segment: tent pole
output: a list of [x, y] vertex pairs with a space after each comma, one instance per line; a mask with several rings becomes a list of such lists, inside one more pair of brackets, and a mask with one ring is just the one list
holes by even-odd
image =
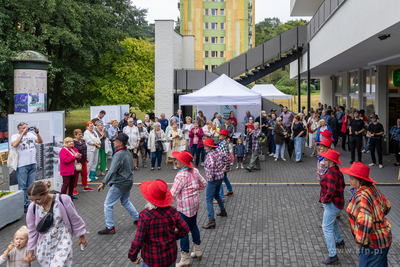
[[[180, 122], [180, 118], [181, 116], [178, 112], [178, 123], [179, 129], [181, 129]], [[181, 112], [182, 114], [181, 106], [179, 103], [179, 109]]]

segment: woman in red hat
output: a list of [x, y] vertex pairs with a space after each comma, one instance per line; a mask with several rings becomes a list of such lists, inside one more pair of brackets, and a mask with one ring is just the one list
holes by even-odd
[[354, 162], [350, 168], [341, 168], [341, 172], [349, 175], [349, 181], [351, 188], [356, 190], [347, 208], [350, 227], [356, 243], [359, 249], [359, 266], [388, 266], [387, 256], [392, 240], [391, 226], [390, 222], [386, 217], [392, 207], [390, 203], [374, 184], [376, 182], [369, 176], [370, 168], [360, 162]]
[[195, 120], [193, 123], [194, 127], [195, 128], [192, 128], [189, 134], [190, 142], [190, 152], [194, 158], [195, 153], [196, 155], [196, 162], [195, 166], [197, 169], [200, 161], [200, 159], [201, 153], [204, 148], [204, 147], [202, 139], [204, 135], [203, 129], [199, 126], [199, 122]]
[[[194, 252], [190, 255], [194, 258], [201, 260], [202, 257], [200, 234], [197, 224], [197, 214], [200, 208], [199, 204], [200, 202], [200, 192], [205, 189], [207, 185], [207, 181], [201, 176], [198, 170], [194, 168], [192, 161], [193, 157], [189, 152], [184, 151], [182, 152], [173, 152], [172, 154], [177, 160], [176, 164], [179, 170], [175, 178], [171, 191], [172, 196], [177, 200], [177, 210], [189, 227], [191, 232], [194, 245]], [[188, 266], [190, 263], [189, 248], [190, 248], [189, 241], [189, 236], [183, 237], [180, 242], [181, 248], [181, 261], [176, 265], [177, 267], [184, 266]]]
[[[229, 131], [226, 129], [222, 129], [219, 134], [219, 138], [220, 140], [218, 143], [218, 147], [215, 149], [221, 152], [226, 154], [230, 158], [229, 152], [230, 154], [229, 144], [227, 139], [229, 136]], [[220, 196], [223, 202], [224, 202], [224, 196], [228, 196], [233, 194], [233, 190], [229, 180], [227, 176], [227, 174], [230, 170], [230, 163], [228, 163], [227, 165], [226, 163], [223, 181], [225, 184], [227, 188], [228, 192], [224, 194], [223, 186], [221, 184], [220, 195]], [[213, 201], [214, 204], [217, 204], [217, 200]]]
[[223, 153], [215, 149], [214, 141], [208, 138], [204, 142], [204, 147], [207, 154], [204, 164], [206, 175], [207, 182], [208, 182], [206, 190], [206, 200], [208, 216], [209, 220], [207, 224], [203, 225], [203, 228], [206, 229], [215, 228], [216, 225], [214, 215], [213, 199], [215, 198], [221, 210], [217, 215], [226, 217], [227, 215], [224, 205], [219, 193], [222, 183], [226, 169], [227, 164], [229, 167], [230, 157], [225, 153]]
[[336, 164], [343, 165], [339, 159], [340, 153], [333, 149], [330, 149], [326, 152], [319, 153], [324, 159], [326, 168], [325, 172], [320, 181], [321, 188], [319, 201], [323, 203], [324, 211], [322, 227], [326, 241], [329, 254], [329, 257], [321, 262], [326, 265], [337, 264], [338, 260], [336, 249], [338, 247], [344, 247], [344, 241], [338, 224], [336, 220], [337, 216], [344, 207], [344, 189], [345, 185], [343, 175]]
[[177, 257], [177, 247], [176, 240], [186, 237], [190, 229], [174, 207], [170, 206], [173, 200], [172, 195], [167, 185], [163, 180], [158, 179], [154, 181], [145, 181], [140, 185], [140, 189], [143, 195], [148, 202], [145, 207], [140, 213], [136, 235], [132, 242], [128, 257], [134, 264], [141, 264], [141, 259], [136, 257], [141, 250], [141, 256], [143, 259], [143, 267], [153, 266], [156, 267], [164, 267], [175, 266], [175, 262]]

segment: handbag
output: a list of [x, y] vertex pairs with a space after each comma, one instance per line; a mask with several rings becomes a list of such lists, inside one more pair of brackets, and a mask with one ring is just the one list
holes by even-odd
[[[78, 173], [82, 172], [83, 168], [82, 170], [82, 164], [76, 161], [78, 160], [75, 160], [75, 161], [75, 171]], [[71, 155], [75, 156], [70, 150], [66, 148]]]
[[108, 137], [107, 139], [106, 137], [105, 142], [105, 153], [107, 154], [112, 153], [112, 149], [111, 142]]
[[49, 230], [53, 223], [54, 218], [53, 217], [53, 209], [55, 201], [56, 196], [54, 193], [52, 202], [51, 207], [48, 213], [41, 219], [36, 227], [36, 232], [38, 232], [43, 234], [47, 232]]
[[18, 164], [18, 159], [19, 155], [16, 149], [14, 148], [12, 148], [9, 150], [7, 162], [7, 166], [15, 171], [17, 170]]

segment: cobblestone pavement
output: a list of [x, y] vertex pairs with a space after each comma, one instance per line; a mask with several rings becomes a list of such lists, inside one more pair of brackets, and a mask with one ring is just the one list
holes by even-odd
[[[321, 262], [328, 254], [322, 230], [319, 226], [322, 221], [323, 211], [318, 203], [319, 187], [316, 180], [316, 158], [309, 157], [311, 151], [307, 148], [302, 163], [286, 162], [281, 161], [275, 162], [268, 155], [266, 161], [261, 163], [262, 170], [248, 173], [244, 170], [234, 170], [227, 175], [233, 184], [234, 195], [226, 197], [227, 218], [216, 218], [217, 228], [212, 230], [205, 230], [201, 228], [207, 219], [204, 191], [202, 195], [201, 207], [198, 217], [204, 255], [202, 261], [192, 260], [190, 266], [322, 266]], [[111, 236], [101, 236], [96, 233], [105, 227], [103, 205], [108, 188], [100, 193], [95, 192], [83, 193], [79, 186], [79, 199], [75, 202], [78, 212], [86, 222], [89, 246], [84, 252], [79, 251], [76, 238], [74, 238], [74, 266], [133, 266], [127, 257], [130, 244], [135, 235], [136, 229], [132, 224], [133, 220], [122, 206], [117, 203], [114, 207], [116, 234]], [[392, 204], [392, 209], [388, 217], [392, 224], [393, 241], [389, 254], [389, 266], [400, 266], [400, 210], [400, 186], [390, 185], [378, 185], [380, 189]], [[338, 251], [340, 266], [357, 266], [358, 262], [357, 249], [349, 229], [346, 211], [342, 211], [339, 225], [346, 243], [345, 250]], [[176, 173], [171, 164], [165, 165], [165, 157], [160, 171], [141, 168], [135, 175], [135, 184], [147, 180], [162, 179], [169, 183], [173, 182]], [[398, 168], [392, 167], [393, 155], [384, 157], [384, 169], [373, 167], [370, 175], [380, 183], [397, 183]], [[25, 216], [18, 221], [0, 230], [0, 254], [6, 249], [7, 243], [11, 241], [14, 233], [19, 227], [25, 224]], [[132, 189], [130, 198], [136, 209], [141, 210], [147, 202], [140, 193], [139, 185], [135, 185]], [[350, 152], [343, 152], [341, 158], [345, 168], [349, 166]], [[300, 185], [265, 185], [256, 183], [300, 183]], [[345, 186], [345, 198], [350, 199], [349, 186]], [[370, 162], [370, 155], [363, 154], [365, 164]], [[220, 209], [215, 204], [216, 212]], [[200, 171], [205, 174], [201, 166]], [[36, 262], [31, 266], [38, 266]]]

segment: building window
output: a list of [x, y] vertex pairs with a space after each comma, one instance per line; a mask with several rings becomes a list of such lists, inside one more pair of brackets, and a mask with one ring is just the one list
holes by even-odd
[[208, 44], [209, 42], [209, 37], [205, 37], [205, 42], [203, 43]]
[[204, 11], [206, 11], [204, 13], [205, 15], [209, 15], [209, 9], [205, 9]]
[[210, 0], [213, 2], [217, 2], [219, 0]]
[[220, 23], [220, 29], [223, 30], [224, 30], [224, 23]]
[[218, 37], [211, 37], [211, 43], [213, 44], [217, 44], [218, 42]]
[[203, 66], [205, 67], [205, 70], [209, 71], [209, 66], [207, 65]]
[[217, 66], [218, 65], [211, 65], [211, 71], [213, 71]]
[[205, 58], [208, 58], [209, 56], [209, 51], [205, 51]]
[[209, 23], [205, 23], [205, 29], [209, 29]]
[[220, 15], [223, 16], [224, 16], [224, 9], [220, 9]]
[[220, 51], [220, 58], [224, 58], [224, 51]]
[[220, 37], [220, 44], [224, 44], [224, 37]]
[[[211, 29], [213, 30], [217, 30], [218, 28], [218, 23], [211, 23]], [[207, 28], [208, 30], [208, 26], [207, 24]]]
[[218, 9], [211, 9], [211, 15], [214, 16], [218, 16]]
[[217, 58], [218, 56], [218, 51], [211, 51], [211, 58]]

